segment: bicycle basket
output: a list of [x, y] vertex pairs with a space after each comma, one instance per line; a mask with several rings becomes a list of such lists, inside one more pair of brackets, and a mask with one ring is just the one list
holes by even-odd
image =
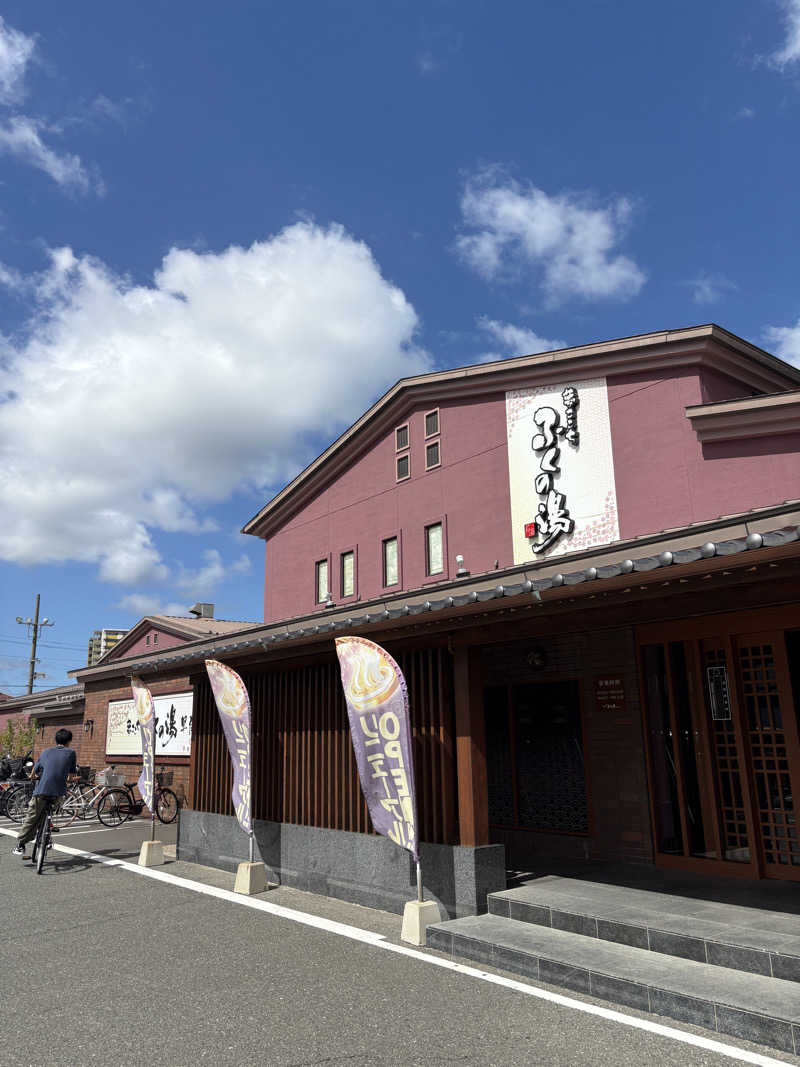
[[172, 786], [173, 782], [173, 770], [163, 771], [157, 772], [156, 777], [159, 784], [163, 787]]
[[91, 767], [88, 765], [78, 765], [76, 768], [76, 772], [79, 776], [80, 780], [87, 783], [91, 777]]
[[107, 786], [113, 788], [123, 787], [125, 783], [125, 778], [124, 774], [108, 772], [105, 777]]

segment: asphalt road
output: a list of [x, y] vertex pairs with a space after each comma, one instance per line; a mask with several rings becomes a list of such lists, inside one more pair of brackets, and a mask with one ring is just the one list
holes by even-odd
[[[731, 1058], [533, 997], [431, 964], [433, 952], [420, 959], [254, 909], [224, 895], [222, 900], [171, 881], [158, 881], [129, 870], [53, 851], [43, 876], [10, 854], [14, 839], [0, 836], [0, 886], [4, 923], [0, 985], [0, 1066], [163, 1065], [178, 1067], [200, 1064], [249, 1065], [522, 1065], [722, 1065], [736, 1062]], [[263, 894], [263, 900], [362, 928], [398, 942], [399, 917], [282, 888]], [[149, 823], [104, 834], [59, 834], [59, 844], [93, 850], [106, 857], [138, 855], [138, 842], [149, 835]], [[231, 875], [174, 862], [157, 870], [214, 887], [233, 888]]]

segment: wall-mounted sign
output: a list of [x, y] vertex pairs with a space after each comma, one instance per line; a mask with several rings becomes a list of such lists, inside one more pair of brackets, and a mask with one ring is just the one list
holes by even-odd
[[512, 531], [515, 564], [612, 542], [619, 538], [619, 530], [606, 379], [601, 378], [507, 391], [506, 412]]
[[731, 720], [731, 714], [727, 672], [725, 664], [707, 667], [707, 683], [712, 720]]
[[625, 705], [624, 681], [620, 675], [599, 676], [595, 680], [595, 702], [597, 710], [601, 715], [618, 714], [624, 713]]
[[[191, 740], [193, 692], [154, 696], [155, 712], [155, 755], [189, 756], [191, 751]], [[141, 744], [138, 719], [133, 699], [109, 702], [108, 709], [106, 748], [106, 755], [141, 755]]]

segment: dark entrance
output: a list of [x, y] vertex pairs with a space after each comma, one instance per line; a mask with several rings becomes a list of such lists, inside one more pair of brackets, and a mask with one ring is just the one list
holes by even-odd
[[684, 866], [748, 876], [800, 880], [800, 836], [796, 810], [800, 795], [800, 743], [797, 711], [800, 635], [781, 626], [789, 619], [778, 611], [713, 617], [660, 627], [644, 627], [638, 633], [649, 759], [652, 819], [657, 862], [665, 866]]
[[579, 683], [575, 679], [488, 686], [484, 692], [489, 818], [491, 830], [512, 831], [531, 831], [584, 835], [588, 833], [588, 811]]

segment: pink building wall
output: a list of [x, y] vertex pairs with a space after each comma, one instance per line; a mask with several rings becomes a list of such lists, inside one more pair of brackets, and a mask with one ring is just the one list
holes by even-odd
[[[187, 639], [160, 630], [152, 629], [141, 635], [131, 646], [125, 648], [122, 654], [125, 658], [132, 656], [144, 654], [178, 646], [186, 643]], [[153, 634], [158, 634], [158, 641], [154, 645], [153, 640]], [[150, 643], [146, 643], [149, 635]]]
[[[440, 406], [441, 467], [425, 472], [424, 415], [433, 405], [421, 406], [397, 421], [398, 426], [409, 423], [411, 477], [397, 484], [394, 429], [373, 448], [356, 459], [350, 468], [266, 542], [265, 622], [322, 610], [315, 602], [315, 561], [329, 557], [330, 588], [336, 604], [349, 602], [340, 596], [339, 554], [353, 548], [357, 553], [357, 581], [354, 602], [455, 577], [455, 554], [463, 554], [466, 567], [474, 573], [490, 570], [496, 558], [502, 568], [512, 561], [509, 482], [506, 443], [505, 393], [497, 393], [478, 402], [443, 402]], [[439, 521], [444, 523], [445, 572], [432, 579], [425, 576], [424, 526]], [[382, 585], [382, 540], [397, 535], [400, 542], [402, 571], [400, 585], [387, 590]]]
[[[424, 415], [433, 405], [420, 406], [395, 424], [409, 423], [411, 475], [405, 482], [395, 482], [395, 430], [352, 461], [350, 467], [266, 541], [265, 618], [267, 622], [325, 610], [315, 602], [315, 561], [329, 559], [329, 585], [335, 604], [366, 600], [456, 577], [455, 555], [461, 553], [471, 574], [513, 565], [505, 402], [505, 390], [472, 401], [442, 401], [440, 408], [441, 468], [424, 471]], [[709, 368], [689, 367], [674, 369], [665, 366], [663, 373], [645, 372], [607, 377], [608, 394], [620, 537], [626, 539], [800, 497], [800, 434], [701, 445], [685, 412], [688, 406], [751, 395], [751, 389]], [[445, 573], [426, 578], [424, 526], [440, 520], [444, 525]], [[398, 535], [401, 552], [400, 584], [388, 590], [382, 586], [382, 540]], [[356, 589], [352, 598], [341, 598], [339, 567], [341, 552], [356, 551]]]
[[800, 498], [800, 436], [796, 434], [701, 444], [685, 412], [686, 406], [750, 395], [750, 391], [717, 375], [708, 375], [691, 368], [667, 378], [644, 374], [615, 377], [608, 382], [615, 476], [621, 539], [625, 539]]

